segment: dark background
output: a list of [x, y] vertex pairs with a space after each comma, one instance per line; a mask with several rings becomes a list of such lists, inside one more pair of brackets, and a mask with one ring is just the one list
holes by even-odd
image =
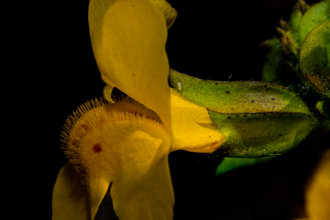
[[[25, 45], [15, 55], [24, 61], [11, 65], [13, 70], [20, 72], [20, 78], [15, 79], [16, 87], [21, 89], [20, 96], [15, 98], [21, 107], [20, 117], [29, 119], [21, 125], [27, 130], [22, 136], [27, 136], [23, 149], [29, 152], [33, 152], [34, 156], [28, 158], [28, 163], [34, 167], [23, 173], [24, 181], [20, 182], [19, 200], [23, 206], [30, 200], [35, 198], [39, 202], [28, 209], [26, 215], [32, 215], [36, 219], [51, 219], [51, 198], [52, 188], [59, 170], [65, 161], [60, 149], [61, 145], [60, 138], [61, 128], [67, 116], [79, 105], [92, 98], [102, 96], [103, 85], [91, 49], [88, 25], [88, 0], [80, 1], [54, 1], [33, 5], [34, 9], [26, 13], [29, 19], [21, 21], [26, 27], [18, 25], [19, 34], [26, 37], [18, 45]], [[288, 219], [298, 214], [303, 215], [303, 192], [306, 181], [319, 155], [312, 150], [322, 141], [316, 142], [313, 133], [303, 144], [274, 162], [254, 167], [239, 169], [219, 177], [214, 177], [214, 171], [221, 159], [213, 155], [196, 154], [185, 152], [175, 152], [170, 155], [170, 164], [176, 198], [175, 219]], [[276, 35], [276, 29], [281, 18], [287, 21], [295, 0], [216, 1], [212, 0], [194, 1], [169, 1], [178, 12], [177, 20], [169, 31], [167, 51], [171, 68], [205, 79], [226, 80], [260, 80], [262, 67], [267, 49], [260, 47], [260, 43]], [[33, 175], [29, 174], [33, 168]]]

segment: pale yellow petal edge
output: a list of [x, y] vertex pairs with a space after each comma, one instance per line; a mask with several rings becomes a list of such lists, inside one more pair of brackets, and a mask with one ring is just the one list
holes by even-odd
[[90, 214], [88, 204], [88, 199], [87, 188], [83, 185], [79, 176], [77, 176], [74, 170], [69, 164], [65, 164], [60, 170], [55, 183], [53, 191], [52, 204], [52, 220], [73, 220], [71, 219], [80, 220], [90, 220]]
[[177, 11], [165, 0], [148, 0], [152, 3], [160, 10], [164, 17], [165, 18], [168, 29], [172, 26], [177, 16]]
[[308, 218], [312, 220], [330, 219], [330, 211], [329, 207], [330, 201], [330, 149], [325, 152], [320, 161], [314, 173], [308, 186], [305, 194], [306, 198], [306, 206]]
[[191, 102], [186, 100], [175, 90], [171, 88], [171, 119], [173, 135], [173, 144], [172, 151], [179, 150], [183, 150], [200, 153], [210, 153], [214, 151], [220, 147], [220, 146], [226, 139], [225, 135], [218, 130], [209, 117], [207, 109], [197, 105]]

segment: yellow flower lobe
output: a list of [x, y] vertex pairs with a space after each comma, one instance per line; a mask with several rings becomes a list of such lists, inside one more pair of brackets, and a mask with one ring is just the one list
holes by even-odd
[[[64, 136], [66, 146], [64, 150], [66, 156], [83, 183], [89, 195], [88, 200], [92, 219], [96, 214], [99, 206], [111, 182], [112, 184], [110, 193], [113, 200], [114, 210], [120, 219], [132, 219], [127, 215], [126, 210], [130, 210], [135, 213], [140, 212], [141, 216], [150, 215], [150, 219], [160, 215], [170, 217], [172, 213], [174, 198], [168, 164], [168, 155], [170, 151], [171, 139], [166, 129], [156, 114], [133, 100], [126, 99], [112, 104], [102, 101], [94, 100], [86, 103], [78, 108], [67, 121]], [[153, 198], [158, 198], [157, 202], [141, 207], [140, 198], [150, 198], [150, 203]], [[155, 186], [153, 191], [150, 186]], [[155, 190], [159, 193], [155, 196]]]
[[[104, 153], [106, 147], [110, 147], [101, 143], [104, 138], [109, 137], [110, 140], [108, 142], [112, 143], [117, 137], [113, 137], [113, 134], [108, 134], [104, 132], [110, 127], [114, 127], [119, 124], [127, 124], [128, 127], [143, 126], [155, 130], [153, 127], [162, 127], [160, 120], [156, 114], [133, 100], [127, 98], [114, 104], [110, 104], [103, 100], [99, 100], [95, 99], [87, 102], [78, 107], [66, 121], [62, 135], [64, 144], [64, 152], [70, 163], [73, 164], [76, 169], [79, 173], [84, 174], [87, 166], [92, 167], [87, 163], [92, 163], [89, 160], [95, 156], [100, 157], [98, 154]], [[161, 137], [164, 134], [160, 134]], [[100, 160], [98, 163], [102, 163]]]

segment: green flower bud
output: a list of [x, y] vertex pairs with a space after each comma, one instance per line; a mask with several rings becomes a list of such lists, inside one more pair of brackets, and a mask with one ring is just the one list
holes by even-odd
[[[263, 71], [263, 79], [268, 82], [274, 82], [294, 88], [297, 92], [302, 94], [308, 92], [313, 91], [323, 97], [330, 98], [330, 65], [330, 31], [329, 27], [330, 23], [330, 0], [325, 0], [311, 6], [306, 5], [303, 1], [299, 1], [296, 5], [287, 23], [282, 21], [281, 28], [276, 28], [281, 36], [277, 38], [267, 41], [263, 44], [270, 47], [270, 51], [266, 58], [266, 62]], [[303, 92], [301, 84], [304, 85]]]

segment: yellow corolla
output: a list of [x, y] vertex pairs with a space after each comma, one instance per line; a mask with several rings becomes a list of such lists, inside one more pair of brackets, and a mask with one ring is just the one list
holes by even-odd
[[[92, 47], [102, 78], [107, 86], [109, 92], [115, 86], [130, 97], [114, 103], [103, 101], [93, 100], [81, 106], [68, 119], [66, 124], [64, 152], [69, 161], [59, 172], [53, 191], [52, 209], [53, 213], [53, 220], [71, 220], [94, 219], [99, 207], [109, 188], [114, 210], [118, 218], [122, 220], [146, 219], [173, 219], [174, 196], [168, 162], [168, 156], [171, 151], [178, 150], [186, 150], [196, 152], [212, 152], [224, 142], [225, 136], [218, 131], [209, 118], [207, 110], [183, 99], [179, 94], [171, 90], [168, 85], [169, 64], [165, 50], [168, 29], [176, 17], [176, 12], [165, 0], [91, 0], [89, 8], [89, 22]], [[104, 96], [110, 97], [109, 93]]]

